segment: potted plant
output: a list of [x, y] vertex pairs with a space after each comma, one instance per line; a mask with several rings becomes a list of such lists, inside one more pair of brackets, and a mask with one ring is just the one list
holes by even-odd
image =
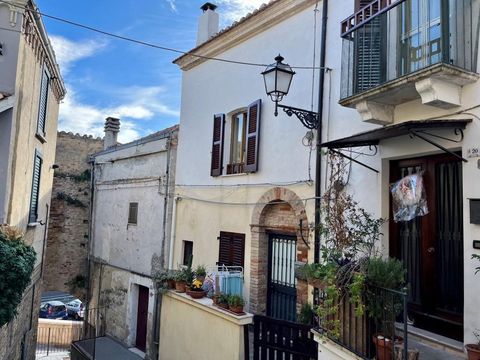
[[[476, 338], [477, 340], [478, 341], [474, 344], [468, 344], [465, 346], [467, 351], [468, 356], [468, 360], [480, 360], [480, 330], [472, 332]], [[471, 259], [475, 259], [480, 261], [480, 255], [478, 255], [474, 254]], [[480, 271], [480, 266], [479, 266], [475, 268], [475, 274], [478, 274]]]
[[[374, 257], [368, 260], [365, 283], [371, 287], [367, 289], [366, 296], [366, 306], [368, 315], [376, 323], [379, 330], [373, 337], [373, 341], [376, 346], [376, 357], [378, 360], [391, 359], [393, 351], [394, 345], [403, 343], [403, 338], [395, 335], [395, 323], [394, 319], [400, 314], [403, 308], [403, 300], [401, 296], [394, 293], [388, 296], [379, 296], [375, 288], [390, 289], [400, 291], [405, 287], [405, 270], [401, 261], [391, 258], [384, 259], [380, 257]], [[385, 314], [389, 314], [389, 319], [386, 319]]]
[[198, 265], [195, 271], [195, 278], [200, 281], [203, 282], [205, 281], [206, 274], [206, 270], [205, 266], [201, 265]]
[[190, 289], [186, 291], [188, 295], [195, 299], [199, 299], [204, 297], [206, 295], [206, 291], [203, 290], [202, 286], [203, 284], [201, 280], [195, 279], [192, 283]]
[[480, 360], [480, 334], [478, 331], [474, 331], [473, 333], [476, 338], [477, 342], [474, 344], [468, 344], [465, 346], [467, 351], [468, 356], [468, 360]]
[[188, 275], [184, 268], [181, 270], [176, 272], [175, 277], [175, 288], [177, 292], [183, 293], [186, 291], [186, 287], [188, 278]]
[[172, 270], [164, 270], [159, 272], [154, 275], [154, 279], [157, 287], [157, 291], [161, 292], [162, 293], [172, 289], [175, 289], [175, 282], [176, 272]]
[[228, 302], [229, 310], [231, 310], [233, 312], [238, 314], [243, 313], [244, 300], [243, 299], [240, 295], [230, 295], [228, 298]]
[[228, 304], [229, 297], [227, 294], [221, 293], [220, 293], [217, 298], [217, 303], [216, 305], [222, 308], [227, 309], [229, 308], [229, 302]]

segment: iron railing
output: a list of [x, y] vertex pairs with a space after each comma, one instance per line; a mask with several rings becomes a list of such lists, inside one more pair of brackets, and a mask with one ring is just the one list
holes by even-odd
[[[476, 71], [478, 40], [478, 8], [472, 7], [472, 0], [404, 0], [392, 1], [376, 0], [353, 16], [353, 21], [349, 18], [342, 23], [342, 74], [341, 95], [342, 99], [358, 94], [387, 82], [440, 63], [451, 65], [472, 72]], [[390, 5], [382, 8], [382, 4]]]
[[105, 336], [105, 324], [104, 309], [93, 308], [85, 312], [84, 321], [77, 321], [78, 326], [68, 324], [67, 322], [61, 323], [65, 320], [58, 320], [58, 324], [45, 324], [37, 329], [37, 339], [36, 354], [40, 356], [44, 355], [48, 355], [68, 352], [73, 342], [82, 340], [91, 339], [96, 337]]
[[[363, 359], [379, 359], [383, 360], [398, 359], [408, 360], [407, 306], [407, 292], [388, 289], [372, 286], [367, 286], [364, 293], [363, 302], [366, 306], [365, 310], [362, 315], [356, 315], [355, 306], [350, 300], [348, 294], [344, 294], [337, 304], [338, 312], [327, 320], [331, 325], [333, 319], [339, 323], [339, 337], [330, 339]], [[320, 333], [322, 324], [320, 320]], [[400, 322], [401, 326], [397, 326]]]

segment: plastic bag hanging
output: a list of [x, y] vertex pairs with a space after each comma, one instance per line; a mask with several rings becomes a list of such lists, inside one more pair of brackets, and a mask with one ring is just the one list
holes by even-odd
[[395, 222], [404, 221], [409, 221], [418, 216], [423, 216], [429, 213], [428, 209], [425, 189], [423, 179], [423, 171], [421, 173], [410, 175], [403, 178], [392, 185], [391, 188], [393, 212], [393, 218]]

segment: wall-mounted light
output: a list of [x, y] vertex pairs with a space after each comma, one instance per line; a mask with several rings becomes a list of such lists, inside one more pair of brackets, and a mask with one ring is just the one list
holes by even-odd
[[278, 104], [288, 93], [293, 77], [295, 74], [290, 65], [283, 63], [284, 58], [279, 54], [275, 59], [276, 62], [268, 66], [262, 74], [264, 78], [265, 90], [275, 104], [275, 110], [274, 115], [278, 117], [278, 108], [281, 107], [288, 116], [295, 114], [305, 127], [309, 129], [317, 129], [319, 120], [318, 114], [314, 112], [297, 108]]

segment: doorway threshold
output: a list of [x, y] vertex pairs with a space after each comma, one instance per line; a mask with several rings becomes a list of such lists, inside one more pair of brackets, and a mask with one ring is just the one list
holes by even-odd
[[129, 351], [133, 352], [134, 353], [143, 359], [145, 358], [146, 354], [146, 353], [137, 348], [133, 347], [128, 349], [130, 350]]
[[[407, 327], [408, 334], [409, 348], [418, 345], [418, 347], [423, 347], [425, 346], [431, 349], [450, 354], [451, 358], [454, 356], [459, 359], [465, 359], [464, 346], [462, 342], [422, 329], [409, 325]], [[399, 333], [403, 333], [403, 323], [396, 323], [396, 328]]]

